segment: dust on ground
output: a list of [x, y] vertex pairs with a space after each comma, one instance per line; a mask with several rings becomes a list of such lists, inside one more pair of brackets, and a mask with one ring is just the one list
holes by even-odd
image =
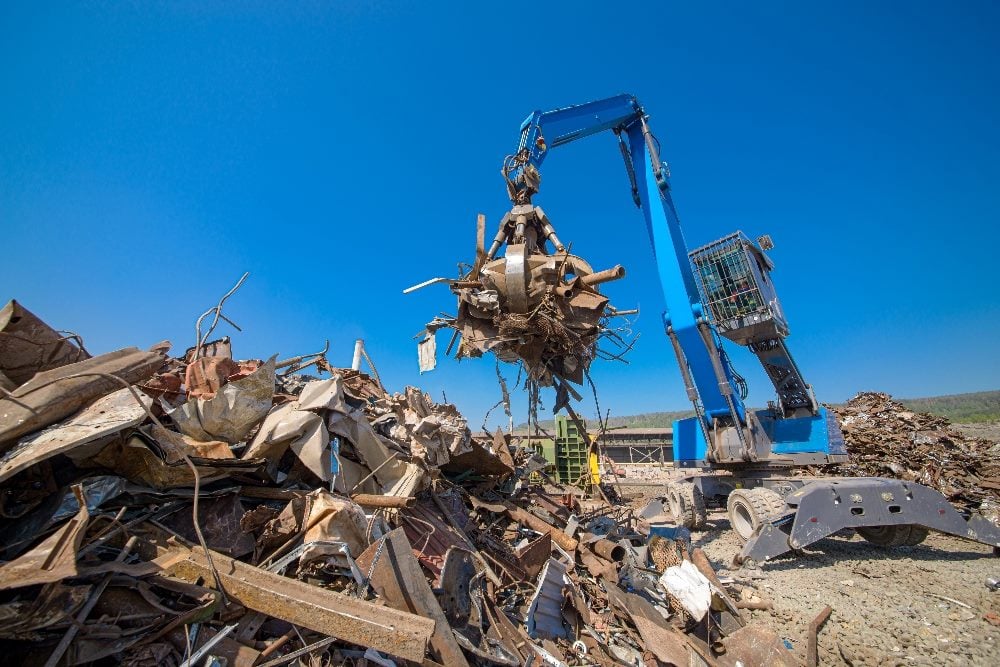
[[[1000, 614], [1000, 594], [986, 587], [985, 579], [1000, 576], [1000, 560], [994, 557], [990, 547], [935, 533], [919, 546], [888, 549], [873, 547], [856, 535], [823, 539], [799, 555], [776, 559], [762, 567], [763, 579], [750, 578], [736, 569], [729, 574], [745, 585], [744, 599], [755, 596], [775, 603], [772, 611], [748, 611], [755, 622], [759, 621], [791, 642], [794, 650], [804, 659], [808, 623], [828, 604], [834, 609], [818, 637], [819, 656], [821, 665], [956, 665], [1000, 663], [1000, 629], [986, 620], [986, 614]], [[712, 530], [693, 533], [693, 539], [718, 568], [727, 566], [742, 546], [722, 512], [712, 514]]]
[[[743, 610], [749, 619], [762, 623], [787, 641], [804, 661], [808, 625], [827, 604], [834, 610], [818, 635], [819, 665], [843, 666], [848, 665], [1000, 665], [1000, 628], [985, 619], [989, 613], [1000, 624], [1000, 592], [992, 592], [985, 584], [986, 578], [1000, 578], [1000, 558], [993, 556], [991, 547], [932, 532], [922, 544], [912, 547], [878, 548], [849, 531], [819, 541], [798, 554], [777, 558], [754, 572], [730, 567], [743, 544], [731, 529], [725, 510], [710, 510], [708, 530], [692, 532], [693, 545], [702, 548], [722, 577], [732, 576], [742, 588], [742, 600], [771, 600], [773, 610]], [[633, 506], [641, 507], [647, 500], [662, 494], [662, 484], [682, 472], [662, 468], [656, 476], [652, 471], [622, 490]]]
[[988, 440], [996, 443], [1000, 443], [1000, 421], [993, 422], [971, 423], [953, 423], [952, 427], [960, 432], [967, 437]]

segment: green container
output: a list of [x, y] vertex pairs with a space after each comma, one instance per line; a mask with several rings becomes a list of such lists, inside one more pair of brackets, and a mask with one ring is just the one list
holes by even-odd
[[580, 431], [580, 425], [563, 415], [558, 415], [555, 420], [556, 429], [555, 448], [556, 477], [560, 483], [570, 485], [582, 483], [586, 485], [589, 481], [588, 449], [586, 439]]

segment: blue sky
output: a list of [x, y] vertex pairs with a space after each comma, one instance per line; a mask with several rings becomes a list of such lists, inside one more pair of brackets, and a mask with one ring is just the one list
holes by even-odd
[[[508, 203], [498, 169], [527, 113], [631, 91], [642, 100], [672, 168], [674, 193], [689, 244], [699, 245], [738, 229], [774, 237], [775, 281], [793, 329], [789, 344], [820, 400], [839, 401], [868, 388], [914, 397], [999, 387], [997, 262], [1000, 167], [998, 8], [990, 2], [970, 2], [654, 3], [378, 3], [4, 3], [0, 7], [0, 239], [0, 299], [16, 298], [53, 325], [81, 333], [93, 353], [171, 339], [177, 352], [194, 342], [194, 320], [247, 270], [252, 276], [225, 310], [245, 331], [233, 334], [237, 357], [293, 356], [332, 343], [331, 362], [349, 365], [353, 339], [363, 337], [387, 386], [417, 384], [439, 398], [443, 390], [476, 425], [498, 396], [492, 360], [440, 360], [438, 371], [419, 377], [413, 337], [435, 313], [454, 310], [452, 295], [441, 285], [404, 297], [402, 288], [454, 270], [474, 254], [475, 215], [484, 212], [491, 236]], [[593, 367], [603, 409], [621, 414], [687, 407], [678, 371], [659, 324], [662, 301], [641, 214], [634, 208], [613, 136], [606, 134], [553, 151], [545, 163], [539, 203], [574, 250], [600, 268], [621, 262], [630, 274], [607, 290], [618, 307], [643, 309], [633, 328], [642, 336], [627, 365], [604, 362]], [[731, 356], [751, 383], [751, 404], [763, 405], [772, 390], [751, 356], [738, 349]], [[516, 419], [524, 422], [525, 400], [517, 398]], [[594, 415], [587, 393], [581, 413]]]

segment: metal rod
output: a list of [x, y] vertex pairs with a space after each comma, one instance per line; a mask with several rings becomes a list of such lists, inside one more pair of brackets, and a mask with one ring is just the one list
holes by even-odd
[[452, 278], [441, 277], [437, 277], [425, 281], [407, 288], [403, 290], [403, 294], [408, 294], [428, 286], [440, 283], [451, 282]]
[[356, 339], [355, 344], [351, 368], [355, 371], [360, 371], [362, 357], [364, 350], [364, 339]]
[[311, 653], [325, 647], [334, 642], [337, 638], [327, 637], [318, 641], [303, 648], [257, 666], [258, 667], [277, 667], [288, 663], [298, 658]]
[[203, 657], [217, 644], [235, 629], [239, 625], [235, 623], [230, 625], [226, 626], [205, 643], [186, 660], [181, 665], [181, 667], [191, 667], [199, 661]]
[[818, 633], [821, 627], [829, 617], [832, 611], [831, 606], [825, 606], [822, 610], [809, 625], [807, 641], [807, 665], [810, 667], [817, 667], [819, 663], [818, 656]]

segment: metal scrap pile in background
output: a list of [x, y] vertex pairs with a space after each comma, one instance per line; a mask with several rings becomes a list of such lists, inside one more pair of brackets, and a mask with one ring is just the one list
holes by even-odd
[[[532, 453], [511, 447], [505, 435], [475, 436], [454, 406], [436, 403], [413, 386], [392, 395], [375, 376], [330, 366], [323, 352], [284, 360], [235, 359], [228, 338], [210, 341], [199, 325], [196, 346], [172, 357], [169, 343], [90, 356], [78, 336], [55, 331], [14, 301], [0, 313], [0, 545], [0, 636], [8, 663], [34, 665], [120, 664], [133, 666], [330, 664], [513, 665], [793, 664], [793, 658], [776, 635], [744, 621], [739, 602], [684, 532], [651, 517], [638, 517], [628, 508], [528, 483], [540, 466]], [[221, 304], [205, 314], [222, 320]], [[308, 366], [321, 378], [300, 374]]]
[[852, 476], [884, 476], [914, 481], [939, 491], [961, 510], [977, 510], [995, 522], [1000, 521], [1000, 459], [997, 445], [990, 441], [968, 437], [951, 427], [948, 419], [930, 414], [911, 411], [887, 394], [878, 392], [861, 392], [844, 406], [832, 408], [837, 412], [851, 459], [835, 468], [835, 472]]

